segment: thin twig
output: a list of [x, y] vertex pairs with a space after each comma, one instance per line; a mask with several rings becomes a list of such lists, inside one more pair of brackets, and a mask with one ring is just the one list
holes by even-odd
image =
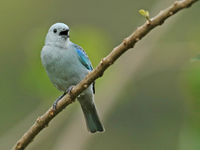
[[134, 45], [153, 29], [158, 26], [163, 24], [166, 19], [173, 15], [180, 10], [190, 7], [193, 3], [197, 2], [199, 0], [182, 0], [174, 2], [170, 7], [169, 7], [164, 10], [160, 11], [160, 13], [156, 16], [148, 21], [148, 20], [141, 26], [136, 29], [129, 37], [125, 38], [121, 44], [114, 48], [110, 54], [106, 57], [102, 59], [98, 66], [90, 73], [77, 85], [72, 89], [71, 93], [64, 96], [57, 106], [57, 110], [55, 111], [51, 108], [44, 114], [42, 116], [38, 117], [36, 121], [35, 122], [25, 134], [19, 139], [12, 149], [13, 150], [21, 150], [25, 149], [39, 132], [43, 129], [48, 126], [49, 122], [60, 112], [67, 106], [73, 102], [74, 102], [75, 98], [93, 82], [98, 78], [99, 78], [104, 75], [103, 74], [106, 69], [111, 65], [125, 52], [129, 49], [134, 47]]

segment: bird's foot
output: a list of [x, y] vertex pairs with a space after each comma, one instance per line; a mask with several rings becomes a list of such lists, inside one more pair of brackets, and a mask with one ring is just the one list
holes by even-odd
[[53, 104], [53, 110], [56, 110], [57, 103], [67, 94], [71, 94], [71, 90], [73, 89], [74, 85], [73, 85], [69, 87], [65, 93], [64, 91], [64, 94], [58, 97]]
[[53, 110], [56, 110], [57, 103], [67, 94], [65, 91], [65, 93], [57, 98], [53, 104]]
[[66, 93], [71, 94], [71, 92], [74, 87], [74, 85], [72, 85], [67, 89]]

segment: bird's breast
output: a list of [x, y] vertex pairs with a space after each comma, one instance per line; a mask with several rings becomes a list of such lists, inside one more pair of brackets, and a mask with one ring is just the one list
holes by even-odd
[[50, 79], [55, 86], [60, 90], [66, 90], [70, 85], [74, 85], [80, 82], [85, 76], [88, 72], [82, 65], [79, 61], [77, 56], [75, 52], [77, 52], [70, 49], [61, 49], [49, 47], [44, 47], [41, 53], [41, 57], [43, 66], [44, 66], [47, 73]]

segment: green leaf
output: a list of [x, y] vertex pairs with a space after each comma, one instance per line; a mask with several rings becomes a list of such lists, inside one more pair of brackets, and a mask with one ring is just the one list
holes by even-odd
[[148, 19], [149, 17], [149, 12], [143, 9], [140, 9], [139, 12], [141, 15]]

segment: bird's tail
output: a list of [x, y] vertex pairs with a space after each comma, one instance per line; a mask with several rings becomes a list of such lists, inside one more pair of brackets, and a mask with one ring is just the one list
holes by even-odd
[[80, 102], [84, 115], [86, 122], [88, 130], [92, 133], [99, 132], [103, 132], [104, 130], [103, 126], [100, 121], [97, 111], [97, 110], [94, 103], [92, 102], [86, 102], [82, 103]]

